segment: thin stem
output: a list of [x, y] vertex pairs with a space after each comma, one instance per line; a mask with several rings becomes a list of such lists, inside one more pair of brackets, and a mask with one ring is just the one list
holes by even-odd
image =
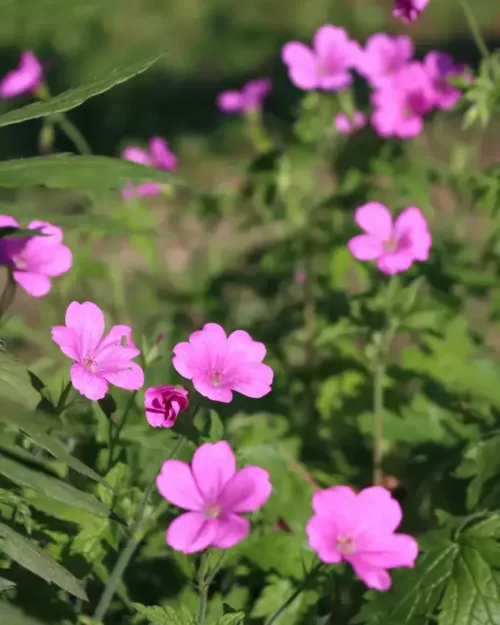
[[385, 374], [385, 366], [379, 357], [379, 361], [375, 364], [374, 379], [373, 408], [374, 439], [373, 444], [373, 485], [382, 485], [383, 481], [383, 448], [384, 444], [383, 431], [383, 417], [384, 391], [383, 387]]
[[74, 123], [73, 124], [65, 114], [58, 114], [55, 118], [56, 122], [61, 130], [74, 145], [82, 155], [91, 155], [92, 151], [84, 136]]
[[271, 614], [265, 622], [264, 625], [272, 625], [279, 617], [303, 591], [316, 574], [324, 565], [321, 561], [314, 566], [311, 570], [303, 579], [299, 584], [294, 591], [288, 598], [276, 611]]
[[17, 287], [17, 284], [14, 280], [13, 275], [11, 271], [9, 271], [8, 274], [7, 282], [0, 298], [0, 322], [8, 309], [14, 300]]
[[110, 418], [109, 433], [109, 448], [108, 467], [108, 471], [112, 468], [114, 456], [114, 450], [116, 446], [119, 441], [120, 435], [124, 427], [129, 414], [133, 406], [134, 406], [138, 391], [134, 391], [130, 396], [128, 403], [124, 411], [122, 418], [119, 423], [115, 431], [115, 433], [113, 436], [112, 421]]
[[205, 576], [205, 571], [207, 560], [207, 554], [204, 554], [200, 563], [199, 572], [199, 597], [197, 613], [197, 625], [201, 625], [205, 622], [208, 604], [208, 595], [209, 585], [208, 581]]
[[[134, 521], [130, 529], [130, 536], [125, 547], [121, 553], [117, 561], [94, 613], [93, 620], [102, 622], [108, 610], [113, 597], [125, 571], [136, 551], [141, 541], [141, 538], [136, 537], [142, 528], [144, 521], [144, 513], [150, 497], [156, 482], [156, 474], [152, 481], [145, 492], [136, 514]], [[180, 439], [167, 459], [172, 459], [177, 455], [185, 441], [184, 437]]]
[[470, 29], [477, 48], [481, 54], [485, 58], [489, 58], [489, 51], [486, 45], [486, 43], [481, 33], [480, 29], [468, 3], [468, 0], [457, 0], [461, 6]]

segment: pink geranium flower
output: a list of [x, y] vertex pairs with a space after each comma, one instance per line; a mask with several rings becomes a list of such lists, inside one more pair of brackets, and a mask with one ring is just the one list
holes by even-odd
[[378, 134], [384, 137], [396, 136], [402, 138], [412, 138], [420, 134], [424, 128], [423, 116], [431, 110], [435, 103], [435, 91], [430, 77], [421, 64], [417, 62], [412, 62], [401, 69], [388, 81], [372, 94], [372, 102], [375, 108], [372, 118], [372, 123]]
[[272, 89], [272, 84], [270, 79], [266, 78], [252, 79], [240, 90], [223, 91], [217, 98], [217, 106], [222, 112], [229, 113], [249, 113], [259, 109], [262, 105], [263, 101]]
[[15, 97], [27, 93], [35, 92], [43, 82], [43, 70], [42, 66], [34, 54], [30, 51], [24, 51], [21, 55], [19, 66], [15, 69], [8, 72], [0, 82], [0, 97], [7, 99]]
[[404, 22], [409, 23], [416, 21], [428, 4], [430, 0], [395, 0], [393, 15]]
[[[34, 221], [28, 224], [27, 228], [31, 230], [39, 230], [46, 235], [23, 238], [0, 238], [0, 263], [8, 266], [12, 269], [14, 281], [30, 295], [34, 297], [40, 297], [46, 295], [51, 289], [51, 277], [59, 276], [67, 272], [72, 266], [72, 254], [69, 248], [62, 243], [63, 237], [62, 230], [50, 223], [39, 221]], [[0, 215], [0, 227], [20, 227], [15, 219], [6, 215]]]
[[[148, 152], [140, 148], [131, 146], [125, 148], [122, 153], [122, 158], [140, 164], [166, 171], [171, 171], [175, 169], [177, 165], [177, 156], [170, 150], [166, 141], [160, 137], [155, 136], [150, 139]], [[122, 190], [122, 197], [127, 199], [133, 197], [141, 197], [157, 195], [161, 192], [162, 185], [157, 183], [145, 183], [134, 187], [130, 182], [127, 188]]]
[[358, 208], [355, 214], [355, 221], [365, 233], [351, 238], [348, 244], [348, 248], [357, 259], [362, 261], [377, 260], [377, 265], [380, 271], [387, 274], [393, 274], [405, 271], [410, 268], [414, 261], [424, 261], [428, 259], [430, 249], [432, 241], [425, 218], [418, 208], [410, 207], [401, 212], [393, 225], [390, 211], [384, 206], [376, 202], [370, 202]]
[[313, 504], [314, 514], [309, 521], [306, 528], [309, 544], [323, 562], [333, 564], [345, 561], [349, 563], [358, 577], [370, 588], [382, 591], [388, 590], [391, 585], [391, 579], [387, 570], [398, 567], [414, 567], [418, 552], [418, 543], [413, 537], [395, 532], [402, 519], [402, 512], [400, 506], [387, 489], [377, 486], [367, 488], [357, 494], [348, 486], [337, 486], [313, 494]]
[[75, 389], [90, 400], [101, 400], [107, 393], [109, 384], [128, 390], [138, 390], [144, 385], [144, 373], [140, 366], [131, 360], [141, 353], [133, 344], [131, 338], [131, 328], [124, 325], [113, 326], [108, 334], [104, 336], [105, 324], [103, 312], [93, 303], [89, 302], [80, 303], [72, 302], [67, 309], [65, 318], [66, 326], [56, 326], [52, 328], [52, 338], [59, 346], [64, 354], [75, 361], [71, 368], [71, 381]]
[[191, 466], [178, 460], [169, 460], [164, 463], [156, 482], [160, 494], [171, 503], [188, 511], [175, 519], [168, 528], [166, 535], [166, 543], [174, 549], [186, 553], [200, 552], [210, 546], [227, 550], [246, 538], [250, 529], [250, 522], [240, 514], [254, 512], [263, 506], [270, 497], [272, 490], [268, 472], [260, 467], [248, 466], [237, 472], [235, 457], [228, 442], [222, 441], [215, 443], [205, 443], [194, 452]]
[[294, 85], [301, 89], [306, 90], [320, 89], [328, 91], [339, 91], [348, 87], [352, 81], [350, 70], [354, 65], [359, 53], [359, 45], [349, 39], [344, 29], [330, 25], [324, 25], [318, 29], [314, 37], [312, 49], [302, 43], [296, 41], [288, 42], [282, 49], [281, 59], [287, 67], [290, 79]]
[[180, 412], [186, 410], [189, 405], [188, 391], [180, 386], [177, 387], [165, 385], [166, 386], [152, 387], [148, 388], [145, 393], [145, 412], [148, 423], [153, 427], [158, 427], [171, 428], [175, 423]]
[[273, 379], [273, 370], [267, 365], [262, 363], [266, 353], [266, 348], [262, 343], [254, 341], [246, 331], [238, 330], [227, 336], [220, 324], [206, 323], [202, 329], [191, 334], [188, 342], [178, 343], [174, 348], [173, 366], [180, 375], [193, 381], [194, 388], [202, 395], [214, 401], [229, 403], [233, 397], [232, 390], [252, 398], [260, 398], [269, 393]]
[[414, 52], [414, 47], [411, 39], [406, 36], [392, 36], [382, 33], [377, 33], [369, 38], [357, 57], [356, 66], [357, 71], [374, 87], [381, 86], [412, 59]]
[[342, 134], [347, 135], [353, 134], [364, 127], [366, 124], [366, 117], [361, 111], [355, 111], [352, 117], [347, 116], [345, 113], [338, 113], [334, 119], [334, 125], [337, 131]]
[[445, 110], [454, 106], [461, 96], [461, 91], [449, 83], [449, 78], [459, 76], [468, 77], [468, 72], [467, 67], [463, 64], [456, 62], [450, 54], [437, 51], [432, 51], [426, 55], [422, 65], [429, 76], [434, 89], [435, 105], [439, 108]]

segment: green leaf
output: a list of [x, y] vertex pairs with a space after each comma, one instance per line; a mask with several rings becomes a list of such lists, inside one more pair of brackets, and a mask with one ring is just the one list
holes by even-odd
[[133, 603], [132, 606], [136, 611], [147, 619], [150, 624], [157, 625], [194, 625], [195, 622], [193, 617], [185, 607], [181, 606], [179, 610], [176, 610], [171, 607], [147, 606], [137, 603]]
[[234, 612], [236, 613], [226, 614], [213, 625], [240, 625], [243, 621], [246, 615], [242, 612]]
[[222, 440], [224, 437], [224, 426], [219, 416], [216, 411], [211, 409], [209, 412], [210, 421], [209, 438], [210, 442], [216, 442]]
[[27, 237], [40, 236], [47, 236], [39, 230], [35, 229], [18, 228], [11, 226], [0, 227], [0, 238], [23, 238]]
[[81, 508], [98, 516], [105, 517], [109, 516], [110, 512], [100, 501], [90, 494], [79, 490], [67, 483], [38, 471], [29, 468], [4, 456], [0, 455], [0, 473], [6, 477], [11, 481], [25, 488], [29, 488], [37, 491], [60, 502], [77, 508]]
[[128, 473], [127, 465], [123, 463], [118, 463], [105, 475], [106, 484], [110, 486], [112, 490], [111, 490], [100, 483], [97, 487], [97, 495], [104, 505], [111, 508], [115, 498], [127, 479]]
[[0, 592], [7, 590], [16, 586], [16, 585], [13, 581], [0, 577]]
[[45, 427], [37, 414], [27, 415], [20, 412], [13, 416], [0, 411], [0, 420], [16, 429], [22, 431], [36, 442], [39, 446], [48, 451], [55, 457], [64, 462], [74, 470], [79, 473], [110, 488], [99, 474], [76, 458], [71, 455], [60, 441], [46, 432]]
[[5, 352], [0, 350], [0, 397], [14, 401], [19, 404], [31, 409], [35, 408], [41, 399], [39, 394], [33, 389], [27, 368], [20, 362], [12, 358]]
[[5, 625], [45, 625], [44, 623], [24, 614], [20, 609], [0, 600], [0, 622]]
[[175, 174], [132, 162], [119, 158], [102, 156], [51, 155], [47, 156], [4, 161], [0, 162], [0, 187], [19, 188], [26, 188], [40, 186], [61, 189], [80, 189], [102, 191], [123, 188], [129, 182], [137, 183], [152, 182], [167, 184], [181, 184], [180, 180]]
[[46, 101], [33, 103], [0, 116], [0, 127], [18, 123], [28, 120], [66, 112], [79, 106], [88, 99], [101, 94], [145, 71], [160, 59], [165, 53], [157, 53], [131, 63], [124, 62], [110, 72], [89, 84], [68, 90]]
[[[467, 489], [467, 507], [469, 511], [474, 510], [482, 499], [485, 493], [490, 500], [492, 494], [498, 496], [498, 492], [495, 488], [500, 472], [500, 436], [494, 436], [485, 440], [472, 443], [466, 450], [463, 456], [462, 461], [455, 472], [455, 476], [461, 478], [473, 478], [470, 482]], [[492, 488], [485, 489], [490, 483]]]
[[41, 549], [32, 541], [25, 538], [7, 526], [0, 523], [0, 549], [9, 557], [23, 567], [45, 580], [49, 583], [53, 583], [75, 596], [83, 600], [88, 600], [83, 585], [67, 570], [59, 564], [56, 561], [51, 555]]

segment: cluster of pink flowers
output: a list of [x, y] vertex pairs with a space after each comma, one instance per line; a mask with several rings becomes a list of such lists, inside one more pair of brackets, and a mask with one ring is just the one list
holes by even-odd
[[[127, 160], [140, 164], [166, 171], [171, 171], [175, 169], [177, 165], [177, 156], [170, 150], [166, 141], [160, 137], [155, 136], [150, 139], [147, 151], [137, 147], [131, 146], [126, 147], [122, 153], [122, 157]], [[161, 193], [162, 185], [157, 183], [144, 183], [134, 187], [130, 182], [125, 189], [122, 189], [122, 197], [126, 199], [137, 197], [153, 196]]]

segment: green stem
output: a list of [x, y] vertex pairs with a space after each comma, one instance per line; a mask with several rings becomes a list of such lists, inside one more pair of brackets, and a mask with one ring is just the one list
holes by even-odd
[[58, 114], [55, 118], [56, 122], [61, 130], [74, 145], [80, 154], [85, 155], [91, 155], [92, 151], [84, 136], [73, 122], [71, 122], [67, 116], [63, 114]]
[[382, 355], [380, 355], [375, 366], [374, 377], [373, 407], [374, 427], [373, 456], [373, 485], [382, 485], [383, 481], [383, 447], [384, 443], [383, 432], [383, 415], [384, 393], [383, 387], [385, 374], [385, 365], [382, 361]]
[[[201, 625], [205, 622], [208, 604], [208, 595], [209, 585], [205, 579], [201, 580], [200, 579], [199, 590], [200, 591], [199, 598], [197, 614], [197, 625]], [[203, 561], [199, 568], [202, 569], [203, 567]]]
[[[126, 569], [137, 549], [141, 541], [141, 537], [136, 537], [142, 528], [144, 520], [144, 513], [150, 497], [156, 483], [156, 474], [152, 481], [145, 492], [130, 530], [130, 536], [125, 547], [121, 552], [94, 613], [93, 620], [102, 622], [109, 608], [111, 602]], [[186, 439], [180, 438], [167, 460], [174, 458], [180, 450]]]
[[9, 270], [8, 275], [7, 282], [0, 298], [0, 321], [2, 320], [6, 312], [14, 300], [17, 287], [17, 284], [14, 280], [12, 271]]
[[314, 566], [311, 570], [303, 579], [299, 584], [294, 591], [282, 605], [274, 612], [268, 617], [264, 624], [265, 625], [272, 625], [279, 617], [303, 591], [309, 583], [315, 576], [324, 565], [321, 561]]
[[489, 58], [489, 52], [477, 22], [472, 12], [467, 0], [457, 0], [461, 6], [470, 29], [477, 48], [481, 54], [485, 58]]
[[117, 427], [113, 436], [112, 421], [110, 417], [109, 424], [109, 446], [108, 467], [108, 471], [112, 468], [114, 457], [114, 451], [119, 441], [120, 435], [124, 427], [129, 414], [133, 406], [134, 406], [138, 391], [134, 391], [130, 396], [128, 403], [124, 411], [122, 418]]

